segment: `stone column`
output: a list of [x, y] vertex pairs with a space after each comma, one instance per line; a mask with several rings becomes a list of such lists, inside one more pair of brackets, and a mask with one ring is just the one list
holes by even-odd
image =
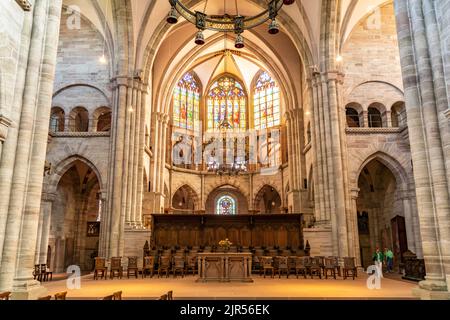
[[100, 223], [99, 245], [98, 252], [98, 256], [101, 257], [106, 257], [107, 255], [107, 246], [106, 242], [108, 237], [107, 236], [107, 230], [109, 218], [107, 207], [107, 201], [108, 199], [106, 190], [99, 190], [99, 192], [101, 199], [101, 205], [102, 209], [100, 213], [101, 214]]
[[[43, 13], [46, 17], [45, 35], [43, 39], [43, 47], [38, 84], [39, 91], [35, 101], [35, 120], [29, 162], [27, 162], [28, 167], [27, 179], [26, 200], [24, 204], [22, 216], [21, 233], [19, 238], [13, 289], [13, 299], [32, 299], [46, 291], [34, 280], [32, 274], [34, 266], [37, 233], [43, 181], [43, 173], [45, 161], [48, 135], [48, 125], [50, 118], [50, 113], [54, 78], [55, 74], [61, 10], [62, 6], [62, 0], [41, 0], [36, 2], [36, 9], [42, 4]], [[42, 25], [36, 24], [36, 28], [42, 28]]]
[[109, 176], [108, 203], [108, 213], [107, 224], [104, 226], [106, 239], [105, 243], [106, 249], [105, 254], [106, 258], [116, 256], [120, 256], [122, 237], [125, 221], [125, 213], [122, 209], [123, 186], [123, 181], [125, 173], [124, 166], [124, 157], [125, 145], [124, 145], [126, 130], [127, 107], [128, 79], [125, 77], [119, 77], [114, 80], [116, 86], [114, 94], [115, 99], [114, 102], [115, 116], [112, 128], [112, 136], [111, 161], [112, 167]]
[[142, 213], [143, 197], [145, 190], [142, 182], [144, 178], [144, 153], [146, 145], [145, 127], [146, 115], [149, 109], [147, 108], [148, 90], [148, 84], [142, 83], [141, 86], [141, 101], [140, 105], [141, 109], [140, 126], [140, 131], [139, 150], [138, 159], [137, 178], [136, 213], [134, 219], [138, 228], [142, 228]]
[[416, 253], [416, 251], [415, 236], [413, 226], [414, 228], [413, 213], [411, 207], [411, 201], [407, 191], [403, 191], [401, 194], [400, 199], [402, 201], [404, 214], [405, 218], [405, 224], [406, 228], [407, 240], [408, 250], [412, 251], [412, 252]]
[[[431, 19], [438, 13], [434, 9], [436, 5], [441, 6], [442, 2], [410, 0], [395, 2], [395, 9], [397, 20], [397, 27], [404, 84], [408, 125], [411, 143], [411, 151], [414, 167], [414, 174], [423, 252], [427, 271], [426, 280], [419, 284], [420, 288], [428, 291], [427, 296], [434, 295], [433, 291], [444, 291], [448, 293], [450, 285], [450, 248], [448, 244], [450, 240], [449, 221], [450, 217], [449, 200], [449, 184], [443, 150], [442, 130], [443, 125], [437, 114], [438, 110], [446, 104], [441, 102], [447, 97], [441, 85], [442, 66], [440, 64], [443, 57], [440, 40], [433, 34], [436, 29], [436, 22]], [[448, 18], [449, 14], [448, 9], [443, 15]], [[449, 7], [446, 2], [443, 6]]]
[[[7, 133], [5, 129], [6, 125], [0, 125], [3, 129], [4, 142], [2, 144], [2, 152], [0, 160], [0, 195], [0, 212], [4, 213], [8, 212], [15, 164], [20, 122], [23, 107], [24, 89], [27, 73], [33, 21], [33, 13], [29, 12], [24, 14], [19, 55], [18, 60], [16, 75], [15, 91], [14, 95], [13, 104], [10, 113], [11, 121]], [[0, 214], [0, 268], [2, 263], [4, 243], [6, 235], [7, 214]], [[7, 290], [6, 285], [2, 284], [1, 275], [0, 276], [0, 290]], [[6, 139], [6, 132], [8, 135], [8, 139]]]
[[[34, 9], [32, 13], [33, 18], [31, 36], [25, 80], [17, 141], [10, 193], [2, 194], [2, 197], [10, 195], [8, 211], [2, 255], [2, 263], [0, 271], [0, 289], [13, 289], [14, 293], [13, 298], [27, 298], [42, 291], [37, 282], [33, 282], [31, 275], [34, 263], [40, 200], [41, 194], [51, 100], [56, 59], [56, 48], [58, 40], [61, 5], [61, 1], [40, 0], [35, 2]], [[27, 26], [29, 13], [25, 15], [24, 29], [29, 30]]]
[[357, 210], [357, 200], [360, 192], [359, 188], [355, 188], [357, 189], [352, 189], [351, 198], [352, 202], [352, 206], [351, 215], [348, 219], [349, 231], [349, 252], [351, 256], [355, 257], [357, 267], [361, 267], [362, 265], [360, 251], [359, 234], [357, 216], [358, 215]]
[[39, 254], [37, 264], [47, 264], [48, 245], [49, 241], [50, 231], [52, 212], [52, 208], [56, 195], [52, 194], [44, 193], [42, 199], [41, 209], [41, 213], [43, 217], [42, 230], [40, 243]]
[[122, 202], [121, 207], [122, 213], [125, 217], [125, 226], [129, 226], [131, 224], [130, 199], [131, 186], [130, 165], [132, 161], [131, 148], [132, 143], [132, 139], [134, 139], [132, 130], [133, 128], [134, 111], [133, 104], [135, 98], [133, 86], [133, 81], [129, 79], [127, 89], [126, 115], [125, 126], [124, 153], [123, 164], [124, 170], [122, 180]]

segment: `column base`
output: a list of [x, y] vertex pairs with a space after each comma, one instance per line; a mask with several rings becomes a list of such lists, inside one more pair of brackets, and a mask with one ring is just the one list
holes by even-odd
[[442, 291], [447, 292], [447, 285], [445, 281], [437, 280], [432, 280], [429, 279], [419, 282], [419, 288], [422, 289], [429, 291]]
[[26, 280], [22, 281], [20, 280], [15, 283], [11, 297], [12, 300], [36, 300], [39, 298], [47, 295], [48, 291], [45, 287], [41, 286], [41, 282], [34, 280]]
[[419, 298], [422, 300], [450, 300], [450, 292], [448, 291], [441, 291], [429, 290], [421, 288], [420, 285], [419, 286], [413, 289], [412, 292], [414, 296]]

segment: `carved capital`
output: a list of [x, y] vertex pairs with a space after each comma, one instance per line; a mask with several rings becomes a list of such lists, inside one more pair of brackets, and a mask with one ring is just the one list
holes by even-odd
[[4, 142], [6, 140], [8, 132], [8, 128], [11, 126], [12, 122], [12, 121], [2, 115], [0, 115], [0, 142]]
[[350, 190], [350, 193], [352, 200], [356, 200], [358, 198], [360, 190], [359, 188], [354, 188]]
[[31, 6], [32, 6], [30, 2], [27, 0], [16, 0], [16, 1], [19, 5], [24, 11], [31, 11]]
[[56, 194], [54, 193], [47, 192], [43, 192], [41, 197], [42, 201], [47, 202], [54, 202], [56, 198]]

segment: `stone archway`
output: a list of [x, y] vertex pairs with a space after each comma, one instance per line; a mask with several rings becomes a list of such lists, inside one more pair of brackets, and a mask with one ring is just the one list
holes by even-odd
[[248, 200], [244, 194], [237, 188], [231, 185], [224, 185], [219, 187], [218, 187], [209, 193], [205, 204], [206, 214], [217, 214], [217, 206], [219, 201], [225, 196], [230, 197], [228, 198], [233, 199], [235, 208], [234, 214], [248, 214]]
[[[386, 248], [390, 248], [394, 253], [396, 266], [402, 261], [402, 254], [408, 250], [408, 237], [406, 230], [407, 226], [412, 229], [412, 222], [410, 218], [410, 212], [405, 212], [408, 208], [404, 204], [402, 192], [402, 179], [395, 174], [385, 163], [381, 158], [376, 157], [366, 162], [359, 175], [358, 180], [358, 185], [359, 193], [356, 200], [357, 218], [357, 230], [358, 236], [356, 240], [359, 242], [359, 253], [361, 260], [361, 265], [366, 268], [373, 264], [372, 256], [377, 247], [382, 251]], [[410, 230], [409, 237], [413, 237]]]
[[180, 187], [174, 194], [172, 198], [172, 210], [176, 213], [192, 213], [198, 210], [199, 202], [198, 196], [192, 187], [186, 184]]
[[64, 165], [65, 171], [58, 172], [59, 179], [56, 183], [54, 191], [55, 197], [52, 208], [50, 233], [49, 237], [50, 267], [55, 272], [64, 272], [69, 265], [76, 265], [80, 267], [82, 271], [91, 271], [93, 268], [93, 258], [98, 255], [98, 246], [100, 234], [100, 224], [102, 207], [100, 194], [101, 190], [101, 184], [96, 169], [79, 159], [76, 159], [71, 162]]
[[257, 192], [254, 202], [254, 208], [258, 213], [264, 214], [281, 213], [282, 208], [282, 204], [281, 197], [279, 193], [273, 186], [269, 185], [265, 185]]

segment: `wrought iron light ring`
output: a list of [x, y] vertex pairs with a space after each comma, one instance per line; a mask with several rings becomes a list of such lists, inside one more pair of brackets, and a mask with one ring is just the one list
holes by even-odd
[[226, 13], [223, 15], [209, 15], [204, 12], [196, 11], [194, 12], [185, 6], [181, 0], [169, 0], [171, 7], [171, 9], [167, 18], [167, 22], [171, 24], [176, 24], [178, 21], [178, 14], [197, 27], [198, 31], [195, 42], [200, 45], [205, 43], [202, 31], [209, 30], [220, 32], [233, 32], [238, 35], [237, 39], [236, 48], [243, 48], [243, 40], [241, 34], [246, 30], [248, 30], [258, 26], [270, 20], [269, 31], [270, 34], [276, 34], [279, 32], [279, 28], [276, 18], [283, 5], [289, 5], [295, 2], [295, 0], [272, 0], [267, 4], [267, 9], [254, 16], [244, 16], [237, 14], [233, 16]]

